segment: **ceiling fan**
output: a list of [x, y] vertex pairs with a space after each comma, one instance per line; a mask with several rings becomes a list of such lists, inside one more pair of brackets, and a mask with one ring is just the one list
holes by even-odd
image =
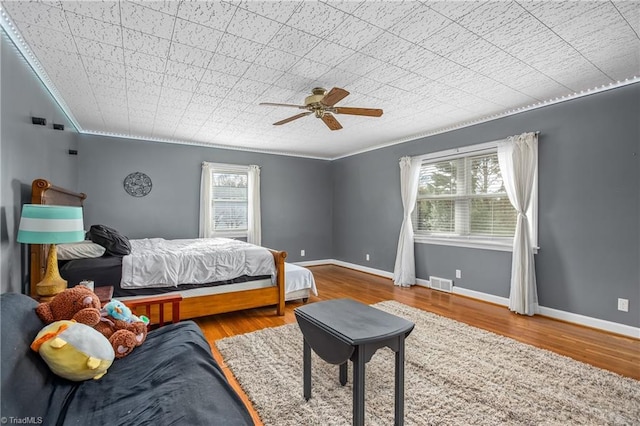
[[281, 125], [303, 117], [312, 114], [319, 118], [332, 130], [337, 130], [342, 129], [342, 125], [338, 121], [333, 114], [340, 114], [357, 115], [375, 117], [380, 117], [383, 113], [383, 109], [378, 109], [347, 107], [336, 107], [335, 104], [349, 95], [349, 91], [335, 87], [328, 92], [323, 88], [314, 88], [311, 95], [306, 97], [304, 105], [273, 103], [264, 102], [258, 105], [292, 107], [307, 110], [307, 111], [274, 123], [274, 125]]

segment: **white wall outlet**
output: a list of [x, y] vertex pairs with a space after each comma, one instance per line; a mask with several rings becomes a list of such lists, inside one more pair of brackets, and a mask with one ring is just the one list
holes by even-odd
[[456, 273], [455, 275], [457, 279], [460, 279], [461, 277], [461, 270], [457, 269], [456, 268]]
[[626, 299], [618, 298], [618, 310], [621, 311], [628, 312], [629, 308], [629, 303], [628, 299]]
[[305, 255], [305, 251], [303, 248], [300, 253], [301, 257], [304, 257]]
[[366, 261], [370, 261], [370, 255], [368, 254], [366, 254]]

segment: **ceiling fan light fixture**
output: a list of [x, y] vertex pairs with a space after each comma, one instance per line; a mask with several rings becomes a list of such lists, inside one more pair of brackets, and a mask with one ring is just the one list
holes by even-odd
[[305, 98], [305, 105], [299, 105], [275, 103], [260, 103], [260, 105], [290, 107], [301, 109], [305, 109], [309, 112], [298, 114], [272, 124], [279, 125], [285, 124], [307, 115], [313, 114], [324, 122], [330, 130], [337, 130], [342, 129], [342, 125], [338, 121], [333, 114], [343, 114], [374, 117], [380, 117], [383, 113], [382, 109], [361, 108], [347, 107], [334, 107], [335, 104], [350, 94], [344, 89], [334, 87], [328, 92], [323, 88], [316, 87], [312, 89], [312, 94]]
[[315, 88], [313, 89], [312, 90], [312, 95], [306, 97], [305, 100], [305, 105], [309, 106], [315, 104], [319, 104], [325, 96], [326, 92], [326, 89], [322, 88]]

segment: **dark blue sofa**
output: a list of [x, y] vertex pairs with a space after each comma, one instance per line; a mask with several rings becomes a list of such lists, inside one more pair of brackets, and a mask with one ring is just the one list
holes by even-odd
[[198, 326], [192, 320], [169, 325], [149, 332], [147, 340], [126, 357], [115, 361], [105, 376], [98, 380], [72, 382], [54, 375], [37, 353], [31, 351], [30, 344], [43, 325], [34, 310], [38, 303], [24, 294], [5, 293], [0, 295], [1, 333], [1, 416], [9, 422], [51, 425], [254, 425], [244, 404], [229, 384], [211, 354], [209, 345]]

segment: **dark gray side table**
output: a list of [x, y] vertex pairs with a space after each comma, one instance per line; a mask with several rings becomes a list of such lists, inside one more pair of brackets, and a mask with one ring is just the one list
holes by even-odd
[[294, 313], [304, 338], [303, 365], [303, 376], [304, 396], [307, 401], [311, 396], [311, 349], [325, 361], [331, 364], [339, 365], [339, 379], [342, 386], [347, 383], [347, 361], [351, 360], [353, 364], [353, 425], [364, 426], [364, 397], [365, 365], [379, 348], [390, 347], [395, 353], [395, 425], [404, 425], [404, 361], [405, 339], [414, 328], [414, 323], [372, 307], [350, 299], [336, 299], [306, 305], [295, 309]]

